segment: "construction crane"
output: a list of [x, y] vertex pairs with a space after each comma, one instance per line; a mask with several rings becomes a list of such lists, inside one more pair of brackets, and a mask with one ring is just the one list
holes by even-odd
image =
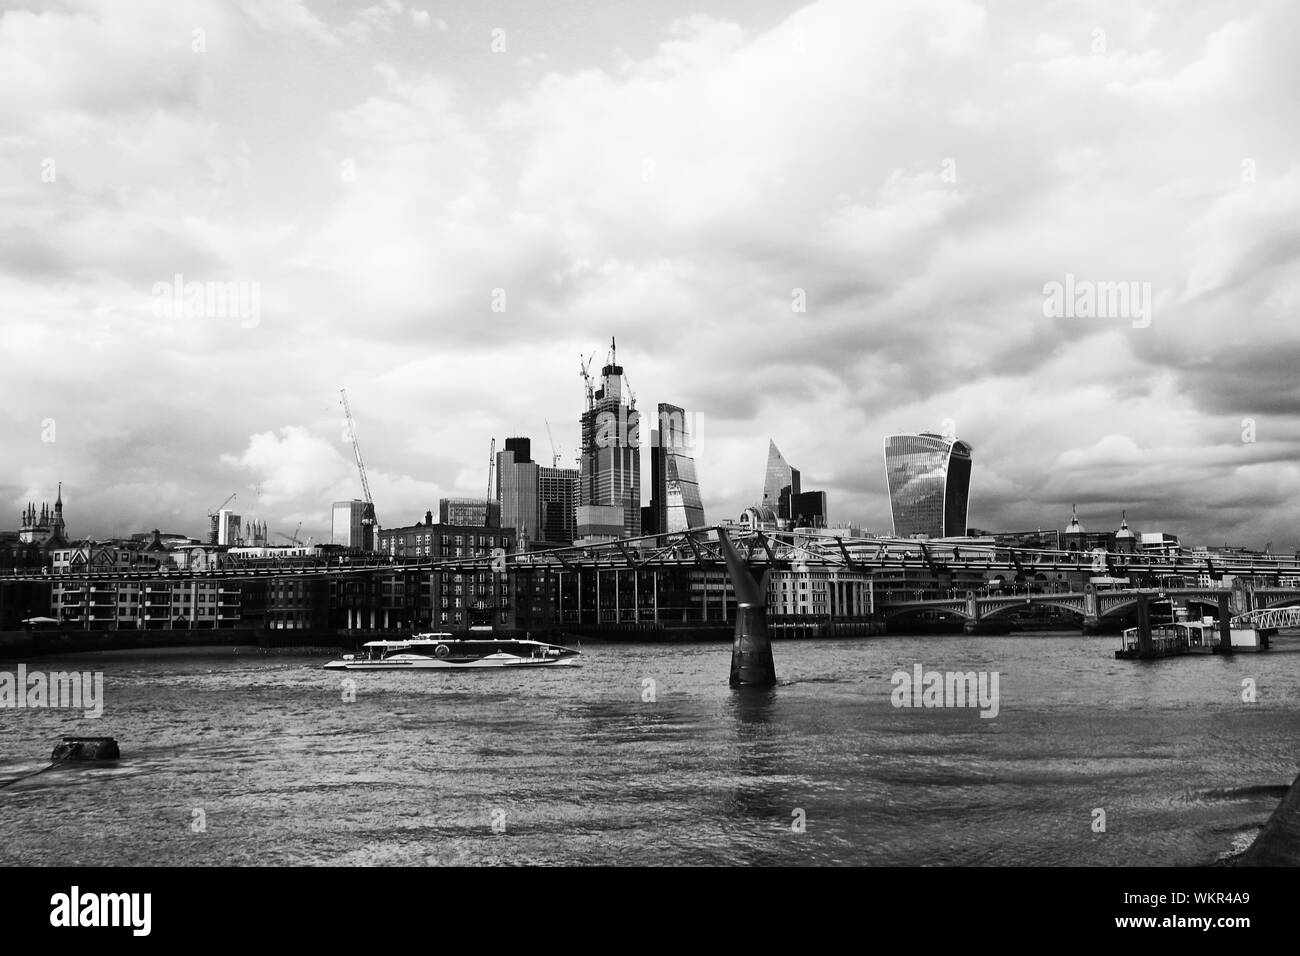
[[544, 418], [549, 441], [551, 445], [553, 454], [553, 459], [552, 468], [558, 467], [558, 462], [560, 458], [560, 452], [559, 447], [555, 444], [549, 423], [549, 420]]
[[209, 511], [208, 516], [210, 520], [210, 525], [209, 544], [216, 544], [218, 539], [219, 531], [219, 517], [220, 511], [226, 507], [236, 497], [236, 493], [231, 493], [217, 508]]
[[594, 388], [592, 378], [589, 372], [589, 368], [595, 354], [594, 350], [584, 363], [580, 354], [580, 373], [584, 380], [586, 392], [587, 407], [589, 411], [594, 405]]
[[364, 495], [364, 504], [361, 522], [363, 535], [362, 548], [367, 551], [374, 550], [379, 527], [372, 497], [356, 433], [354, 421], [347, 398], [345, 389], [340, 389], [341, 401], [344, 410]]
[[276, 532], [279, 536], [289, 541], [295, 546], [299, 546], [301, 543], [298, 538], [298, 535], [302, 526], [302, 522], [300, 521], [292, 535], [287, 535], [281, 532]]
[[629, 398], [629, 409], [635, 409], [635, 405], [636, 399], [628, 378], [625, 373], [623, 376], [624, 383], [626, 384]]
[[492, 438], [489, 459], [489, 463], [486, 499], [489, 503], [492, 499], [492, 478], [495, 459], [495, 438]]

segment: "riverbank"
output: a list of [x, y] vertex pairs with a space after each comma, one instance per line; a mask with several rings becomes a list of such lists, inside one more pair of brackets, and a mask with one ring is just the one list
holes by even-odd
[[203, 648], [210, 653], [219, 649], [237, 652], [314, 651], [325, 649], [330, 653], [352, 648], [372, 637], [335, 631], [289, 630], [250, 628], [225, 629], [132, 631], [0, 631], [0, 661], [90, 652], [108, 652], [138, 650], [179, 650]]

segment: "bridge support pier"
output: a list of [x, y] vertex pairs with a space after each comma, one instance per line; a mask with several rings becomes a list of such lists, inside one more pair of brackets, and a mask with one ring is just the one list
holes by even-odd
[[1153, 653], [1153, 647], [1151, 627], [1150, 598], [1148, 594], [1139, 591], [1136, 598], [1137, 612], [1138, 645], [1140, 657], [1150, 657]]
[[1100, 603], [1098, 598], [1096, 586], [1090, 583], [1085, 586], [1084, 593], [1082, 634], [1089, 635], [1101, 632], [1100, 613]]
[[770, 570], [765, 570], [759, 580], [755, 579], [730, 542], [725, 530], [719, 529], [717, 533], [721, 550], [725, 558], [737, 605], [730, 679], [731, 686], [771, 686], [777, 683], [766, 617], [766, 604]]
[[1237, 615], [1249, 613], [1254, 609], [1252, 599], [1253, 595], [1249, 593], [1245, 582], [1238, 578], [1233, 583], [1231, 594], [1231, 605], [1232, 613]]
[[774, 663], [766, 622], [766, 608], [743, 605], [738, 605], [729, 683], [733, 686], [770, 686], [776, 683]]
[[1223, 594], [1218, 596], [1218, 620], [1220, 640], [1220, 649], [1222, 653], [1231, 653], [1232, 649], [1231, 626], [1231, 614], [1229, 594]]
[[966, 612], [967, 618], [963, 625], [963, 633], [970, 635], [989, 633], [989, 629], [981, 618], [978, 600], [974, 591], [966, 591]]

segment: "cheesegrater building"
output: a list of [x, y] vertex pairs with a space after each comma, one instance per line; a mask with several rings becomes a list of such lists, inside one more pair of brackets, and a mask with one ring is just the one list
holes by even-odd
[[971, 467], [971, 447], [963, 441], [930, 433], [889, 435], [884, 440], [885, 467], [895, 536], [940, 538], [966, 535]]
[[694, 457], [694, 437], [691, 433], [684, 408], [661, 402], [658, 406], [658, 428], [652, 430], [651, 453], [651, 502], [649, 508], [650, 522], [643, 522], [642, 534], [667, 534], [707, 525], [696, 473]]

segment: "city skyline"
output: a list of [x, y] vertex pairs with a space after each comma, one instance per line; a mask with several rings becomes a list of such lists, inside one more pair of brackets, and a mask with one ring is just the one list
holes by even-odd
[[[165, 527], [156, 520], [151, 523], [147, 519], [137, 527], [113, 526], [112, 521], [100, 519], [97, 525], [109, 527], [108, 531], [84, 534], [76, 533], [71, 535], [70, 540], [119, 538], [146, 532], [156, 528], [165, 532], [188, 534], [198, 540], [206, 540], [207, 524], [199, 532], [192, 532], [183, 519], [174, 526]], [[1293, 550], [1280, 539], [1268, 538], [1267, 542], [1244, 541], [1230, 537], [1218, 542], [1211, 538], [1199, 539], [1179, 527], [1135, 517], [1135, 521], [1139, 526], [1182, 535], [1184, 545], [1203, 544], [1214, 546], [1219, 543], [1262, 547], [1270, 543], [1275, 551]], [[967, 523], [971, 527], [978, 525], [991, 531], [1004, 530], [1015, 527], [1035, 525], [1042, 530], [1055, 530], [1068, 531], [1078, 509], [1077, 501], [1087, 500], [1087, 495], [1071, 498], [1070, 514], [1055, 522], [1052, 515], [1044, 521], [1019, 520], [1014, 517], [1005, 527], [992, 525], [969, 516], [974, 514], [974, 505], [970, 506]], [[886, 514], [878, 527], [857, 519], [842, 517], [832, 503], [830, 526], [861, 528], [864, 532], [887, 536], [892, 535], [893, 515], [889, 494], [888, 481], [887, 476], [880, 481], [884, 491]], [[469, 487], [440, 494], [420, 509], [420, 514], [402, 515], [402, 520], [384, 522], [382, 505], [376, 502], [376, 510], [381, 513], [379, 524], [386, 529], [422, 523], [424, 510], [434, 509], [435, 521], [441, 520], [436, 516], [440, 503], [461, 498], [478, 500]], [[329, 502], [322, 505], [320, 510], [323, 516], [316, 525], [310, 518], [293, 516], [293, 522], [300, 523], [298, 534], [301, 539], [312, 538], [318, 543], [329, 542], [332, 536], [334, 509], [338, 502]], [[1090, 523], [1107, 528], [1113, 523], [1117, 529], [1120, 522], [1112, 522], [1112, 516], [1100, 509], [1093, 507], [1088, 509]], [[236, 502], [234, 506], [223, 509], [222, 513], [235, 513], [241, 521], [253, 521], [266, 525], [266, 515], [260, 511], [255, 514], [243, 513]], [[289, 536], [282, 533], [287, 529], [272, 525], [267, 535], [268, 543], [274, 545], [285, 545]], [[650, 440], [641, 440], [642, 469], [648, 477], [650, 473], [652, 453]], [[504, 452], [498, 452], [493, 459], [492, 477], [494, 498], [500, 494], [499, 483], [501, 479], [498, 471]], [[773, 453], [784, 463], [785, 457], [776, 446], [774, 440], [768, 438], [767, 472], [771, 470]], [[39, 509], [49, 503], [46, 496], [38, 494], [25, 502], [22, 507], [24, 514], [30, 506]], [[976, 500], [981, 470], [984, 464], [982, 460], [974, 466], [974, 485], [969, 492], [972, 502]], [[504, 449], [506, 442], [523, 440], [527, 445], [532, 439], [532, 435], [516, 435], [497, 439]], [[75, 490], [76, 482], [56, 481], [57, 495], [61, 499], [65, 487]], [[713, 519], [714, 523], [734, 521], [738, 513], [721, 513]], [[572, 466], [565, 466], [565, 456], [560, 456], [559, 467], [577, 472], [579, 460], [575, 460]], [[650, 490], [648, 485], [641, 489], [644, 507], [650, 505]], [[756, 497], [743, 507], [762, 504], [764, 491], [760, 489]], [[355, 461], [349, 457], [348, 463], [354, 477], [357, 475]], [[692, 435], [692, 448], [699, 453], [698, 437]], [[694, 424], [701, 421], [701, 417], [693, 412], [689, 421]], [[801, 475], [800, 469], [789, 466], [796, 479]], [[1122, 522], [1129, 509], [1121, 506], [1120, 513]], [[1297, 546], [1293, 549], [1300, 554], [1300, 535], [1297, 535]], [[15, 523], [13, 529], [0, 526], [0, 530], [18, 530], [19, 524]], [[357, 477], [356, 494], [360, 494], [360, 483]], [[94, 518], [85, 515], [91, 525], [96, 523]], [[576, 441], [570, 447], [579, 447], [580, 443]], [[876, 464], [879, 470], [879, 451]], [[561, 442], [554, 447], [564, 447]], [[886, 442], [892, 436], [885, 435]], [[488, 436], [490, 441], [497, 436]], [[772, 482], [769, 474], [767, 483]]]
[[[157, 528], [205, 537], [208, 512], [235, 491], [234, 514], [328, 541], [331, 503], [361, 496], [336, 391], [348, 387], [382, 526], [412, 524], [442, 498], [481, 496], [490, 439], [529, 435], [547, 461], [546, 419], [568, 468], [576, 457], [583, 392], [577, 364], [615, 334], [643, 408], [673, 401], [699, 417], [696, 469], [710, 519], [734, 518], [762, 494], [753, 482], [770, 439], [829, 497], [831, 521], [886, 531], [890, 505], [878, 458], [882, 435], [952, 427], [979, 450], [968, 520], [982, 528], [1065, 527], [1073, 502], [1087, 525], [1175, 531], [1188, 543], [1300, 545], [1300, 393], [1289, 370], [1300, 181], [1295, 127], [1278, 92], [1296, 85], [1288, 46], [1300, 13], [1280, 2], [1162, 13], [1109, 5], [1071, 11], [934, 2], [928, 17], [843, 3], [669, 3], [618, 15], [573, 5], [425, 8], [286, 3], [273, 12], [204, 3], [77, 5], [0, 17], [0, 63], [11, 81], [0, 105], [9, 135], [0, 162], [5, 198], [5, 415], [0, 418], [0, 502], [14, 516], [63, 487], [73, 536], [106, 537]], [[239, 283], [247, 316], [177, 315], [189, 282]], [[1116, 283], [1150, 284], [1125, 315], [1098, 314], [1092, 293]], [[1192, 101], [1212, 144], [1185, 120]], [[274, 82], [283, 67], [305, 78], [291, 85]]]

